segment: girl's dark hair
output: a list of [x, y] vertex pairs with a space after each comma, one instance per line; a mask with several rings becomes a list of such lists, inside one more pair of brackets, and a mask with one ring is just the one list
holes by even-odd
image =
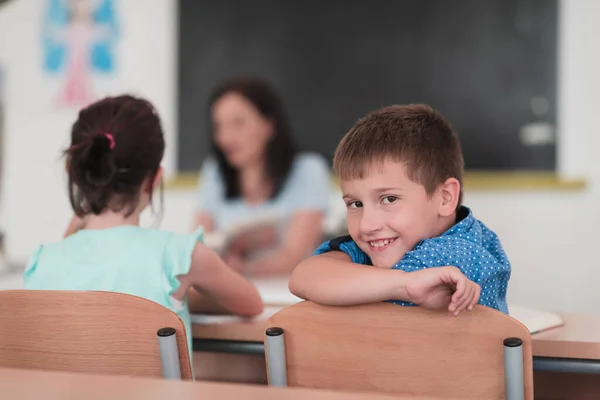
[[[273, 192], [270, 198], [275, 198], [283, 188], [293, 164], [297, 149], [292, 137], [290, 125], [282, 102], [273, 89], [265, 82], [255, 78], [238, 77], [223, 82], [215, 88], [209, 99], [209, 115], [215, 102], [228, 93], [235, 93], [242, 96], [252, 103], [262, 116], [272, 122], [274, 131], [266, 149], [266, 173], [273, 185]], [[218, 162], [220, 172], [224, 180], [226, 189], [226, 199], [241, 197], [241, 192], [238, 170], [227, 161], [223, 153], [216, 144], [214, 132], [211, 136], [212, 150]]]
[[90, 105], [80, 111], [77, 121], [73, 124], [71, 134], [71, 145], [65, 152], [67, 162], [69, 197], [71, 205], [76, 215], [80, 217], [90, 213], [99, 214], [107, 208], [118, 213], [126, 208], [126, 215], [131, 215], [138, 206], [140, 187], [147, 177], [154, 177], [159, 170], [165, 147], [163, 132], [159, 116], [150, 102], [127, 95], [115, 97], [108, 97]]

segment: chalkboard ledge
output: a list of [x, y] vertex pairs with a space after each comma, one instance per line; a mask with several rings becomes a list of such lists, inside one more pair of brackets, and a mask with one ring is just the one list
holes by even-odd
[[[578, 191], [586, 188], [586, 183], [585, 179], [566, 179], [555, 173], [551, 172], [532, 172], [528, 171], [502, 172], [474, 171], [466, 171], [464, 178], [464, 189], [470, 191], [486, 191], [490, 190], [511, 191], [537, 191], [541, 190], [548, 191]], [[165, 182], [165, 190], [195, 190], [197, 186], [199, 178], [199, 173], [180, 173]], [[339, 182], [336, 177], [332, 177], [332, 186], [339, 187]]]
[[582, 178], [565, 178], [554, 172], [539, 172], [525, 171], [503, 172], [475, 171], [466, 171], [464, 178], [464, 189], [469, 191], [480, 190], [502, 190], [507, 191], [516, 190], [529, 191], [533, 190], [568, 191], [578, 191], [586, 188], [586, 181]]

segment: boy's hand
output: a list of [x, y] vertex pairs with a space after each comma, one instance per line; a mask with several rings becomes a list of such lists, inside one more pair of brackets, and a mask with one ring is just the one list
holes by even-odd
[[461, 312], [465, 310], [471, 310], [478, 303], [480, 296], [480, 286], [470, 280], [455, 267], [435, 267], [408, 273], [409, 279], [405, 287], [406, 293], [411, 302], [430, 309], [447, 309], [456, 316]]

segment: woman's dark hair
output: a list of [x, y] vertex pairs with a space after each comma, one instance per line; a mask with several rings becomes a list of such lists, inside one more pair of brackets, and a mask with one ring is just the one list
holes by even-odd
[[[272, 122], [274, 131], [266, 149], [266, 173], [273, 185], [273, 191], [270, 198], [275, 198], [281, 191], [286, 181], [294, 161], [297, 150], [292, 137], [290, 125], [282, 102], [274, 90], [265, 82], [255, 78], [243, 77], [238, 77], [223, 82], [215, 88], [209, 99], [209, 116], [215, 102], [228, 93], [235, 93], [242, 96], [252, 103], [262, 116]], [[211, 136], [212, 150], [218, 162], [220, 172], [224, 180], [226, 189], [226, 199], [241, 197], [241, 192], [238, 170], [227, 161], [225, 156], [216, 144], [214, 132]]]
[[71, 145], [65, 152], [67, 161], [69, 197], [71, 205], [76, 215], [80, 217], [90, 213], [99, 214], [107, 208], [117, 213], [126, 209], [126, 215], [131, 215], [138, 205], [141, 185], [148, 176], [154, 177], [158, 171], [164, 154], [165, 144], [160, 119], [151, 102], [127, 95], [115, 97], [108, 97], [90, 105], [80, 111], [77, 121], [73, 124], [71, 134]]

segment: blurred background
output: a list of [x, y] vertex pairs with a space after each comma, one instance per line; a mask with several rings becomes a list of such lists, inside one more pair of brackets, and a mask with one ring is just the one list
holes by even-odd
[[[596, 257], [597, 226], [600, 222], [600, 164], [594, 155], [600, 146], [600, 121], [596, 118], [600, 86], [600, 52], [595, 44], [600, 36], [600, 2], [593, 0], [374, 0], [289, 1], [259, 0], [248, 2], [193, 0], [0, 0], [0, 215], [5, 271], [22, 269], [32, 251], [42, 242], [59, 240], [72, 214], [68, 203], [61, 151], [69, 141], [69, 129], [80, 107], [104, 95], [128, 92], [151, 99], [162, 117], [168, 146], [164, 162], [167, 179], [161, 228], [179, 232], [189, 232], [194, 214], [197, 175], [209, 149], [208, 94], [217, 82], [236, 75], [252, 75], [266, 80], [279, 92], [289, 113], [295, 139], [302, 150], [320, 153], [330, 162], [336, 144], [358, 118], [384, 105], [423, 102], [434, 106], [450, 120], [461, 138], [467, 169], [465, 202], [483, 222], [498, 234], [514, 267], [509, 289], [509, 302], [556, 311], [596, 313], [600, 294], [590, 282], [600, 280], [600, 261]], [[325, 222], [327, 234], [343, 233], [345, 210], [333, 179], [330, 208]], [[90, 51], [85, 67], [71, 69], [70, 55]], [[100, 35], [103, 39], [91, 41], [91, 35]]]

